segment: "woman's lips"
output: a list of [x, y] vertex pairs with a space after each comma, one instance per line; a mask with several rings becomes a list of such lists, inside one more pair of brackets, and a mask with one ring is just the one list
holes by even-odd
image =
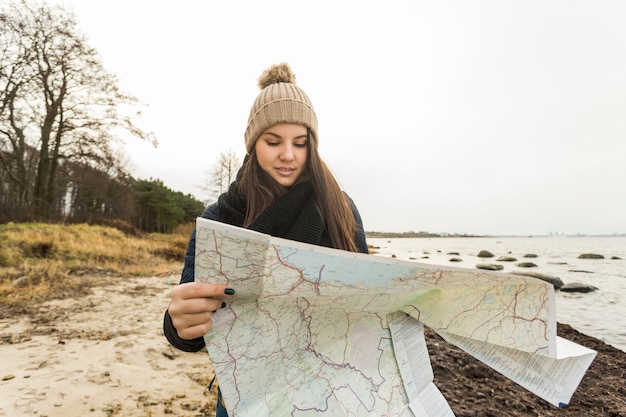
[[292, 168], [288, 168], [280, 167], [276, 169], [280, 174], [284, 175], [288, 175], [294, 172], [296, 170]]

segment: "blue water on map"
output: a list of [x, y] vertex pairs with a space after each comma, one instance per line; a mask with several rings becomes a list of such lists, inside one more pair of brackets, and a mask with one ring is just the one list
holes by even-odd
[[[577, 282], [595, 286], [599, 290], [589, 293], [576, 293], [556, 292], [557, 322], [568, 324], [585, 334], [595, 337], [626, 352], [626, 237], [554, 237], [423, 238], [370, 238], [367, 243], [375, 247], [376, 255], [387, 257], [453, 267], [473, 268], [480, 263], [495, 263], [505, 266], [503, 272], [537, 272], [559, 277], [565, 283]], [[604, 259], [578, 259], [582, 253], [592, 253], [602, 255]], [[483, 249], [495, 254], [494, 258], [480, 258], [476, 256]], [[517, 262], [496, 262], [499, 256], [510, 256], [516, 258]], [[524, 268], [516, 266], [521, 262], [533, 262], [537, 267]], [[450, 258], [459, 258], [462, 262], [451, 262]], [[526, 258], [528, 254], [538, 255], [533, 258]]]

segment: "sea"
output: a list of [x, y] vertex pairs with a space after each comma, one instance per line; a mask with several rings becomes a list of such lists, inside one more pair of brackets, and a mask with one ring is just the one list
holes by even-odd
[[[475, 269], [477, 264], [492, 263], [501, 265], [505, 268], [499, 272], [510, 273], [519, 271], [541, 273], [558, 277], [565, 283], [580, 283], [595, 286], [597, 290], [586, 293], [555, 292], [556, 316], [558, 322], [566, 324], [587, 335], [601, 340], [621, 350], [626, 352], [626, 237], [610, 236], [595, 237], [581, 236], [546, 236], [542, 237], [447, 237], [425, 238], [368, 238], [367, 243], [372, 246], [375, 255], [435, 265]], [[476, 257], [481, 250], [490, 251], [495, 256], [491, 258]], [[583, 259], [578, 257], [583, 254], [601, 255], [604, 259]], [[513, 257], [518, 261], [502, 262], [495, 261], [502, 256]], [[535, 265], [531, 267], [521, 267], [517, 264], [530, 262]], [[454, 257], [461, 262], [451, 261]]]

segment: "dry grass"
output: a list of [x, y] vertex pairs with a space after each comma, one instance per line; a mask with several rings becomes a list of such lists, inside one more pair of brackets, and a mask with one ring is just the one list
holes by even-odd
[[94, 284], [113, 277], [166, 275], [180, 272], [189, 238], [193, 225], [182, 227], [172, 234], [149, 234], [142, 236], [128, 235], [117, 229], [110, 227], [84, 224], [68, 225], [34, 223], [10, 224], [0, 225], [0, 304], [17, 304], [46, 297], [60, 297], [80, 293]]

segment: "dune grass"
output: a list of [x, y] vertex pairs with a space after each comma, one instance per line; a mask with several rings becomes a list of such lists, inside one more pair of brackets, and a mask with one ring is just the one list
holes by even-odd
[[44, 298], [56, 298], [78, 294], [90, 287], [107, 279], [134, 276], [162, 276], [179, 273], [182, 267], [184, 255], [193, 225], [180, 228], [172, 234], [147, 234], [140, 236], [128, 234], [112, 227], [82, 224], [66, 225], [35, 223], [9, 224], [0, 225], [0, 304], [14, 305]]

